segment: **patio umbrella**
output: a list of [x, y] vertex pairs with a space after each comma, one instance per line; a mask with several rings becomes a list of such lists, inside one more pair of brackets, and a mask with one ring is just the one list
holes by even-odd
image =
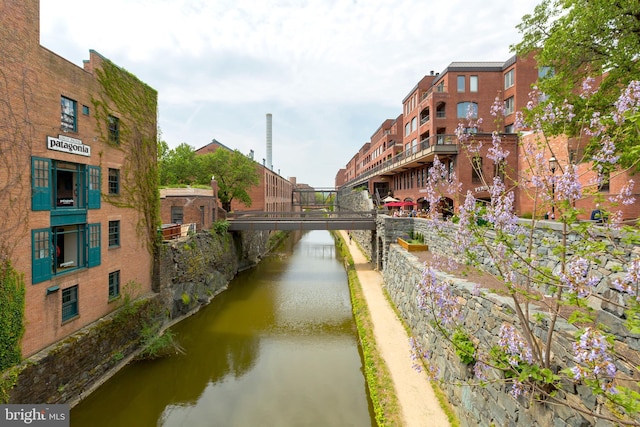
[[409, 201], [404, 201], [406, 202], [401, 202], [402, 204], [402, 206], [408, 206], [417, 205], [417, 203]]
[[395, 201], [393, 202], [388, 202], [384, 204], [384, 206], [391, 207], [398, 207], [405, 206], [405, 202]]
[[399, 202], [399, 199], [397, 199], [391, 196], [386, 196], [386, 197], [381, 200], [385, 203], [392, 202]]

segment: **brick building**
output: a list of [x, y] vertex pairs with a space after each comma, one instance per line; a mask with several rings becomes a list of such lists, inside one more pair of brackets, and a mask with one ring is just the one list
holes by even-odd
[[196, 188], [170, 188], [160, 189], [160, 215], [163, 226], [163, 235], [170, 238], [175, 237], [175, 228], [172, 228], [171, 235], [168, 237], [164, 231], [167, 225], [192, 225], [194, 232], [210, 229], [212, 225], [218, 218], [218, 210], [220, 209], [217, 196], [217, 183], [212, 181], [212, 189]]
[[[525, 133], [520, 141], [518, 134], [514, 133], [516, 112], [526, 107], [533, 84], [551, 70], [547, 67], [538, 67], [533, 58], [513, 56], [504, 62], [453, 62], [441, 73], [432, 72], [421, 79], [403, 100], [403, 112], [396, 120], [386, 119], [374, 134], [336, 175], [336, 186], [366, 187], [378, 202], [388, 194], [404, 201], [415, 202], [416, 208], [427, 208], [429, 203], [425, 199], [427, 173], [436, 155], [451, 173], [455, 174], [462, 188], [457, 194], [465, 194], [469, 189], [477, 200], [491, 200], [486, 186], [477, 170], [481, 169], [485, 178], [500, 174], [507, 180], [512, 177], [525, 182], [528, 166], [523, 147], [527, 141], [537, 138], [536, 134]], [[588, 141], [560, 136], [548, 142], [554, 151], [542, 153], [545, 158], [556, 160], [558, 174], [570, 164], [577, 164], [581, 181], [590, 196], [576, 202], [576, 207], [582, 209], [579, 219], [589, 219], [591, 211], [599, 206], [608, 209], [622, 212], [623, 219], [640, 218], [640, 203], [613, 206], [608, 200], [618, 195], [631, 176], [627, 171], [618, 171], [598, 180], [589, 163], [581, 161]], [[553, 214], [540, 206], [534, 207], [534, 196], [524, 184], [514, 190], [516, 213], [523, 216]], [[510, 154], [504, 163], [498, 167], [487, 156], [494, 130], [499, 132], [503, 144]], [[461, 122], [470, 139], [484, 142], [478, 153], [470, 153], [467, 149], [468, 142], [461, 142], [454, 132]], [[504, 107], [505, 114], [501, 121], [495, 122], [489, 111], [496, 100]], [[443, 200], [454, 212], [462, 201], [453, 194]], [[469, 112], [472, 118], [484, 118], [481, 124], [469, 122]], [[397, 134], [398, 126], [402, 133]]]
[[[130, 172], [127, 168], [132, 141], [156, 141], [157, 92], [92, 50], [81, 68], [41, 46], [39, 40], [39, 0], [4, 0], [0, 5], [0, 153], [3, 164], [0, 168], [0, 208], [5, 215], [0, 244], [1, 254], [23, 275], [26, 286], [25, 331], [22, 341], [22, 356], [29, 356], [102, 317], [114, 309], [126, 283], [135, 281], [139, 295], [151, 292], [152, 276], [152, 257], [147, 238], [139, 234], [141, 211], [132, 208], [118, 207], [119, 203], [129, 204]], [[145, 94], [148, 108], [137, 121], [118, 107], [99, 80], [98, 73], [107, 69], [112, 70], [127, 80], [133, 92]], [[156, 150], [153, 146], [147, 165], [153, 170]]]
[[[488, 199], [488, 194], [472, 164], [481, 169], [486, 177], [498, 173], [516, 177], [518, 171], [518, 162], [515, 154], [497, 171], [492, 162], [485, 160], [490, 145], [492, 132], [497, 131], [512, 153], [516, 151], [517, 134], [513, 133], [516, 107], [526, 104], [530, 86], [538, 77], [538, 69], [533, 59], [513, 57], [504, 62], [453, 62], [440, 73], [431, 72], [422, 78], [403, 100], [403, 112], [398, 118], [385, 120], [372, 137], [337, 175], [336, 185], [365, 186], [379, 200], [389, 193], [399, 199], [416, 203], [416, 208], [428, 208], [428, 203], [425, 199], [425, 187], [428, 169], [432, 166], [435, 157], [444, 164], [449, 172], [455, 174], [462, 185], [462, 193], [471, 190], [478, 199]], [[459, 142], [455, 133], [459, 123], [466, 123], [468, 118], [485, 117], [483, 124], [469, 124], [465, 131], [473, 136], [474, 140], [484, 140], [483, 148], [477, 153], [469, 155], [464, 143]], [[490, 110], [497, 97], [504, 104], [507, 113], [502, 123], [491, 122]], [[453, 194], [445, 200], [451, 210], [457, 208], [459, 202]]]
[[[234, 199], [231, 204], [232, 211], [248, 211], [246, 210], [269, 212], [288, 212], [292, 211], [292, 193], [295, 186], [295, 179], [291, 178], [288, 180], [284, 178], [264, 165], [255, 162], [255, 167], [260, 179], [258, 185], [250, 188], [248, 192], [252, 202], [249, 207]], [[218, 141], [214, 139], [210, 143], [200, 148], [195, 151], [197, 155], [212, 153], [221, 148], [229, 150], [232, 150]]]

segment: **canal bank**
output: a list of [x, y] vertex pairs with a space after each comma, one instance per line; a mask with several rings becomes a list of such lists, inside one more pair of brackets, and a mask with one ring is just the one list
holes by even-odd
[[437, 426], [447, 426], [451, 424], [434, 391], [429, 378], [425, 372], [417, 372], [413, 367], [408, 334], [384, 294], [383, 289], [384, 284], [380, 272], [374, 270], [372, 265], [363, 254], [356, 243], [350, 240], [346, 232], [341, 230], [340, 235], [344, 242], [352, 257], [357, 276], [373, 325], [373, 333], [377, 349], [387, 365], [401, 410], [402, 416], [402, 426], [409, 427], [422, 427], [426, 425]]

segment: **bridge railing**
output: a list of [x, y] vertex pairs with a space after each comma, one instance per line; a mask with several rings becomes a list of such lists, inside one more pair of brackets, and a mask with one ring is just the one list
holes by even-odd
[[254, 221], [280, 219], [287, 220], [294, 219], [298, 220], [335, 219], [357, 219], [369, 217], [375, 217], [377, 210], [357, 211], [344, 210], [336, 211], [325, 211], [311, 210], [309, 211], [296, 211], [284, 212], [262, 211], [234, 211], [227, 214], [227, 220], [256, 220]]

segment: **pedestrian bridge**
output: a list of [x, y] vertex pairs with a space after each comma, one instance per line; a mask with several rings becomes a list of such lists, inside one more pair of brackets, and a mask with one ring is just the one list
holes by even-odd
[[229, 213], [227, 217], [229, 224], [228, 231], [265, 230], [277, 230], [288, 231], [299, 230], [303, 231], [310, 230], [376, 230], [375, 217], [377, 211], [341, 211], [333, 212], [325, 210], [310, 210], [312, 211], [279, 212], [241, 211]]

